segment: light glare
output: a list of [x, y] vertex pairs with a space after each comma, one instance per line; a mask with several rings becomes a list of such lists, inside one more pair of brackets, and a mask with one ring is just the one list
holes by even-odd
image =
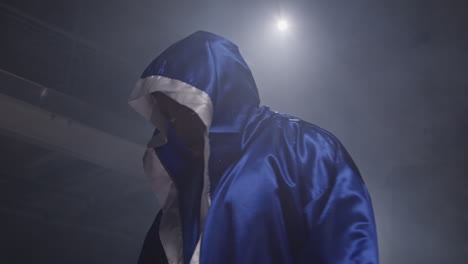
[[278, 30], [283, 31], [287, 30], [288, 28], [288, 22], [286, 20], [282, 19], [278, 21], [277, 26]]

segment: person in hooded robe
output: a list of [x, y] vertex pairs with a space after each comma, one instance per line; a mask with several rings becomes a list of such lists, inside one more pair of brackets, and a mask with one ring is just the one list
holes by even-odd
[[146, 68], [131, 94], [128, 104], [154, 125], [155, 130], [144, 156], [144, 168], [161, 207], [145, 239], [138, 263], [205, 264], [248, 264], [379, 263], [375, 225], [370, 196], [355, 164], [339, 140], [329, 132], [317, 126], [294, 117], [276, 112], [260, 104], [259, 95], [251, 72], [235, 44], [220, 36], [207, 32], [199, 31], [175, 43], [161, 54]]

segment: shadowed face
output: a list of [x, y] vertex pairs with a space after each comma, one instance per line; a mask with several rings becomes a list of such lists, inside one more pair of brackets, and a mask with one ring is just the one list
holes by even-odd
[[196, 156], [202, 155], [204, 148], [204, 135], [206, 128], [199, 116], [191, 109], [177, 102], [168, 96], [160, 92], [154, 92], [153, 96], [157, 101], [160, 111], [174, 127], [177, 137], [182, 141], [185, 146], [189, 150]]

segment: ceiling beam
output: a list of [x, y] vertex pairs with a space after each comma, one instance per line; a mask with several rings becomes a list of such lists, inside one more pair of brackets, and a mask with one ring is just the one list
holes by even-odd
[[143, 175], [142, 162], [142, 156], [145, 150], [145, 147], [91, 127], [85, 125], [69, 118], [53, 113], [9, 96], [0, 93], [0, 132], [5, 134], [17, 136], [24, 140], [34, 144], [54, 150], [59, 151], [108, 169], [121, 173], [132, 175]]

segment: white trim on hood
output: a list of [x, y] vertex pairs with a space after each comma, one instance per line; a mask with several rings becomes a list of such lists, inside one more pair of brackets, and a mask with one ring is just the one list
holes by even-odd
[[160, 125], [154, 118], [155, 111], [158, 112], [154, 107], [156, 103], [155, 99], [150, 94], [157, 91], [162, 92], [179, 103], [188, 107], [198, 114], [208, 131], [211, 125], [213, 113], [213, 107], [210, 96], [203, 91], [191, 85], [181, 81], [157, 75], [153, 75], [139, 80], [132, 91], [129, 100], [129, 104], [146, 119], [156, 126]]
[[208, 169], [209, 152], [210, 148], [208, 135], [212, 120], [213, 114], [213, 107], [211, 99], [208, 94], [201, 90], [184, 82], [158, 75], [153, 75], [139, 80], [132, 91], [129, 100], [129, 105], [161, 131], [150, 140], [143, 160], [145, 172], [149, 178], [163, 212], [159, 230], [160, 238], [167, 257], [170, 264], [182, 264], [183, 260], [182, 231], [181, 226], [180, 215], [177, 198], [177, 191], [173, 182], [168, 173], [155, 153], [154, 147], [162, 145], [167, 142], [167, 121], [160, 112], [156, 101], [151, 93], [158, 91], [170, 97], [179, 103], [188, 107], [194, 111], [200, 118], [206, 127], [205, 135], [204, 160], [204, 179], [203, 190], [201, 199], [200, 226], [201, 234], [194, 253], [191, 258], [191, 263], [199, 263], [200, 251], [200, 245], [204, 224], [210, 204], [209, 182]]

